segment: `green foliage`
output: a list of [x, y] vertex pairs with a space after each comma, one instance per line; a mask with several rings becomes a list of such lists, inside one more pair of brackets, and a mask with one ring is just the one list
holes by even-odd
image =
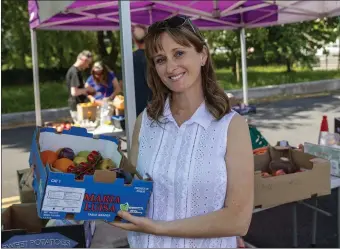
[[[286, 72], [286, 68], [284, 66], [274, 65], [269, 66], [263, 66], [249, 67], [247, 71], [248, 85], [249, 88], [255, 87], [259, 87], [271, 85], [276, 85], [294, 83], [298, 83], [331, 79], [340, 79], [340, 71], [336, 70], [324, 70], [312, 71], [306, 68], [293, 67], [294, 72]], [[219, 84], [226, 90], [231, 89], [239, 89], [243, 86], [237, 82], [230, 69], [220, 69], [216, 71], [216, 73]]]
[[[19, 86], [2, 86], [2, 101], [1, 112], [4, 113], [32, 111], [35, 109], [34, 100], [34, 94], [33, 83]], [[42, 109], [55, 108], [66, 107], [68, 95], [66, 85], [63, 83], [51, 82], [46, 83], [40, 83], [40, 93], [41, 107]]]
[[[289, 72], [294, 64], [310, 67], [315, 61], [315, 51], [330, 42], [334, 42], [340, 31], [340, 20], [337, 16], [333, 18], [325, 18], [314, 21], [246, 30], [247, 38], [247, 47], [255, 50], [247, 52], [248, 65], [284, 64]], [[100, 59], [107, 63], [113, 70], [119, 70], [121, 66], [120, 51], [120, 32], [102, 31], [95, 32], [85, 31], [37, 31], [38, 51], [39, 67], [49, 69], [58, 68], [67, 68], [74, 63], [77, 54], [84, 49], [88, 49], [94, 52], [96, 59]], [[1, 32], [2, 70], [13, 69], [23, 69], [32, 67], [31, 46], [28, 11], [28, 0], [15, 1], [9, 0], [1, 0], [2, 9]], [[230, 66], [235, 75], [236, 65], [240, 60], [240, 30], [224, 30], [222, 31], [207, 31], [203, 32], [208, 41], [217, 68]], [[224, 48], [224, 52], [217, 53], [219, 48]]]
[[3, 66], [4, 64], [6, 68], [26, 68], [25, 57], [30, 53], [30, 47], [27, 45], [30, 38], [30, 35], [28, 27], [28, 20], [27, 1], [17, 1], [13, 5], [13, 1], [7, 0], [3, 0], [1, 3], [2, 10], [1, 27], [1, 54], [2, 52], [1, 61]]
[[[119, 51], [119, 32], [109, 32], [105, 37], [98, 34], [104, 32], [76, 31], [54, 31], [38, 30], [36, 33], [37, 37], [39, 68], [67, 68], [73, 64], [79, 52], [85, 49], [93, 51], [96, 59], [105, 59], [112, 68], [116, 67], [116, 63]], [[14, 1], [8, 0], [1, 1], [2, 9], [2, 17], [1, 21], [2, 27], [1, 32], [2, 38], [1, 42], [2, 48], [2, 70], [11, 69], [23, 69], [32, 67], [31, 46], [28, 11], [28, 0]], [[104, 53], [102, 49], [99, 45], [103, 45], [105, 50], [110, 50], [114, 52]]]
[[[276, 63], [285, 64], [287, 67], [287, 71], [291, 71], [291, 68], [295, 62], [310, 68], [315, 61], [315, 54], [317, 49], [321, 48], [326, 44], [335, 41], [340, 34], [340, 20], [337, 16], [332, 18], [326, 18], [313, 21], [289, 24], [285, 25], [262, 28], [250, 29], [246, 30], [246, 38], [247, 48], [254, 48], [253, 52], [247, 51], [247, 59], [254, 60], [258, 60], [259, 64]], [[240, 34], [238, 30], [225, 30], [221, 31], [206, 31], [204, 34], [212, 51], [213, 57], [220, 61], [223, 59], [228, 62], [233, 66], [240, 57]], [[217, 50], [222, 48], [225, 49], [225, 53], [217, 55]]]

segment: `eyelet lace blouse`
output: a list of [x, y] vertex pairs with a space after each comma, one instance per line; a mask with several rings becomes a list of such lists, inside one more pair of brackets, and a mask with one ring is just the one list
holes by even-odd
[[[191, 118], [179, 127], [172, 116], [169, 104], [169, 99], [167, 99], [161, 121], [164, 124], [160, 126], [149, 118], [144, 109], [139, 136], [139, 151], [137, 163], [137, 169], [143, 176], [146, 172], [153, 178], [154, 184], [146, 216], [154, 220], [169, 221], [206, 214], [223, 208], [226, 196], [227, 184], [227, 174], [225, 158], [228, 126], [235, 112], [231, 112], [218, 121], [211, 115], [203, 102]], [[212, 238], [205, 239], [158, 236], [133, 232], [129, 232], [127, 237], [131, 248], [237, 248], [236, 237]], [[225, 220], [226, 225], [229, 220]]]

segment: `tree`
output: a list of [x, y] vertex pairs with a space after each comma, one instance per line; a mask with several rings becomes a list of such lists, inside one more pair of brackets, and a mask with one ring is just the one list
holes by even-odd
[[106, 31], [107, 32], [101, 31], [97, 31], [98, 52], [100, 59], [114, 71], [117, 71], [117, 61], [120, 50], [120, 33], [118, 32]]
[[267, 56], [269, 56], [278, 58], [286, 64], [287, 68], [287, 72], [291, 72], [293, 63], [298, 61], [301, 65], [311, 67], [315, 59], [315, 54], [317, 49], [321, 48], [326, 44], [330, 42], [334, 42], [339, 33], [338, 24], [336, 18], [324, 18], [313, 21], [290, 24], [278, 26], [268, 27], [268, 37], [267, 41], [263, 46], [266, 58], [267, 59], [274, 59]]
[[30, 47], [27, 45], [30, 35], [28, 27], [28, 22], [27, 1], [18, 1], [14, 2], [10, 0], [5, 0], [1, 1], [2, 7], [1, 30], [1, 37], [2, 35], [1, 44], [1, 50], [2, 54], [1, 59], [3, 67], [12, 68], [26, 68], [26, 64], [25, 59], [30, 51]]
[[[224, 52], [226, 63], [225, 61], [226, 65], [231, 64], [232, 71], [238, 82], [240, 80], [239, 69], [241, 54], [240, 34], [240, 30], [225, 30], [221, 31], [207, 31], [203, 33], [208, 42], [210, 48], [211, 48], [213, 56], [215, 55], [218, 49], [226, 51]], [[250, 29], [246, 31], [246, 42], [247, 48], [254, 47], [256, 52], [259, 51], [263, 51], [263, 43], [264, 45], [267, 38], [267, 31], [264, 29]], [[250, 54], [247, 55], [251, 56]]]
[[[3, 15], [1, 21], [2, 26], [1, 31], [2, 38], [1, 42], [2, 48], [2, 69], [23, 69], [32, 67], [31, 48], [31, 43], [28, 12], [28, 1], [18, 1], [4, 0], [0, 3], [2, 4], [2, 13]], [[79, 52], [85, 49], [92, 50], [96, 50], [97, 46], [96, 36], [95, 32], [85, 31], [44, 31], [38, 30], [37, 33], [38, 55], [39, 67], [44, 68], [67, 68], [73, 64]]]
[[215, 55], [218, 49], [223, 50], [224, 50], [224, 54], [226, 59], [226, 65], [231, 63], [232, 67], [232, 71], [234, 75], [238, 78], [239, 78], [237, 72], [237, 65], [236, 65], [240, 57], [240, 49], [239, 44], [240, 46], [239, 31], [237, 30], [224, 30], [222, 31], [207, 31], [203, 34], [207, 40], [208, 44], [212, 51], [212, 54]]

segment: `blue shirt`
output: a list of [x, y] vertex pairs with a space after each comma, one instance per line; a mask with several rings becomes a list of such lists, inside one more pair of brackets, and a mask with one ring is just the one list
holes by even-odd
[[107, 86], [102, 85], [95, 82], [92, 75], [87, 79], [87, 83], [90, 84], [88, 85], [95, 89], [96, 93], [95, 96], [94, 94], [95, 99], [100, 100], [106, 97], [110, 97], [113, 93], [114, 91], [113, 80], [115, 77], [114, 73], [109, 71], [107, 81]]

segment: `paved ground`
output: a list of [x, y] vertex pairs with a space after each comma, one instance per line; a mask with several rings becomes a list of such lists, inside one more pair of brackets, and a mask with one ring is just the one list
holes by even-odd
[[330, 131], [334, 132], [334, 117], [340, 117], [340, 95], [332, 95], [330, 96], [325, 96], [288, 100], [284, 100], [272, 103], [258, 105], [257, 114], [251, 117], [251, 122], [257, 126], [265, 138], [272, 144], [279, 140], [288, 140], [292, 145], [303, 142], [308, 142], [317, 143], [322, 116], [327, 114]]
[[[315, 97], [291, 100], [284, 100], [272, 103], [258, 105], [258, 113], [251, 118], [252, 123], [256, 124], [259, 129], [266, 139], [272, 144], [279, 140], [287, 140], [293, 145], [307, 141], [317, 143], [318, 134], [322, 115], [328, 116], [330, 130], [334, 131], [334, 116], [340, 116], [340, 96], [332, 95], [331, 96]], [[4, 201], [15, 201], [18, 194], [16, 175], [16, 170], [27, 168], [28, 164], [29, 151], [33, 133], [34, 127], [26, 127], [7, 130], [2, 130], [2, 198], [8, 198]], [[247, 237], [250, 243], [263, 247], [291, 247], [291, 209], [290, 205], [286, 205], [254, 215], [252, 226]], [[336, 234], [331, 231], [336, 231], [336, 217], [326, 217], [320, 216], [320, 225], [324, 224], [319, 241], [320, 245], [324, 247], [336, 247]], [[308, 224], [310, 224], [311, 215], [309, 210], [304, 207], [299, 207], [299, 221], [303, 224], [299, 227], [301, 246], [308, 247], [310, 239]], [[322, 204], [330, 211], [335, 211], [335, 192], [334, 195], [322, 198]], [[278, 234], [277, 231], [283, 231]]]

